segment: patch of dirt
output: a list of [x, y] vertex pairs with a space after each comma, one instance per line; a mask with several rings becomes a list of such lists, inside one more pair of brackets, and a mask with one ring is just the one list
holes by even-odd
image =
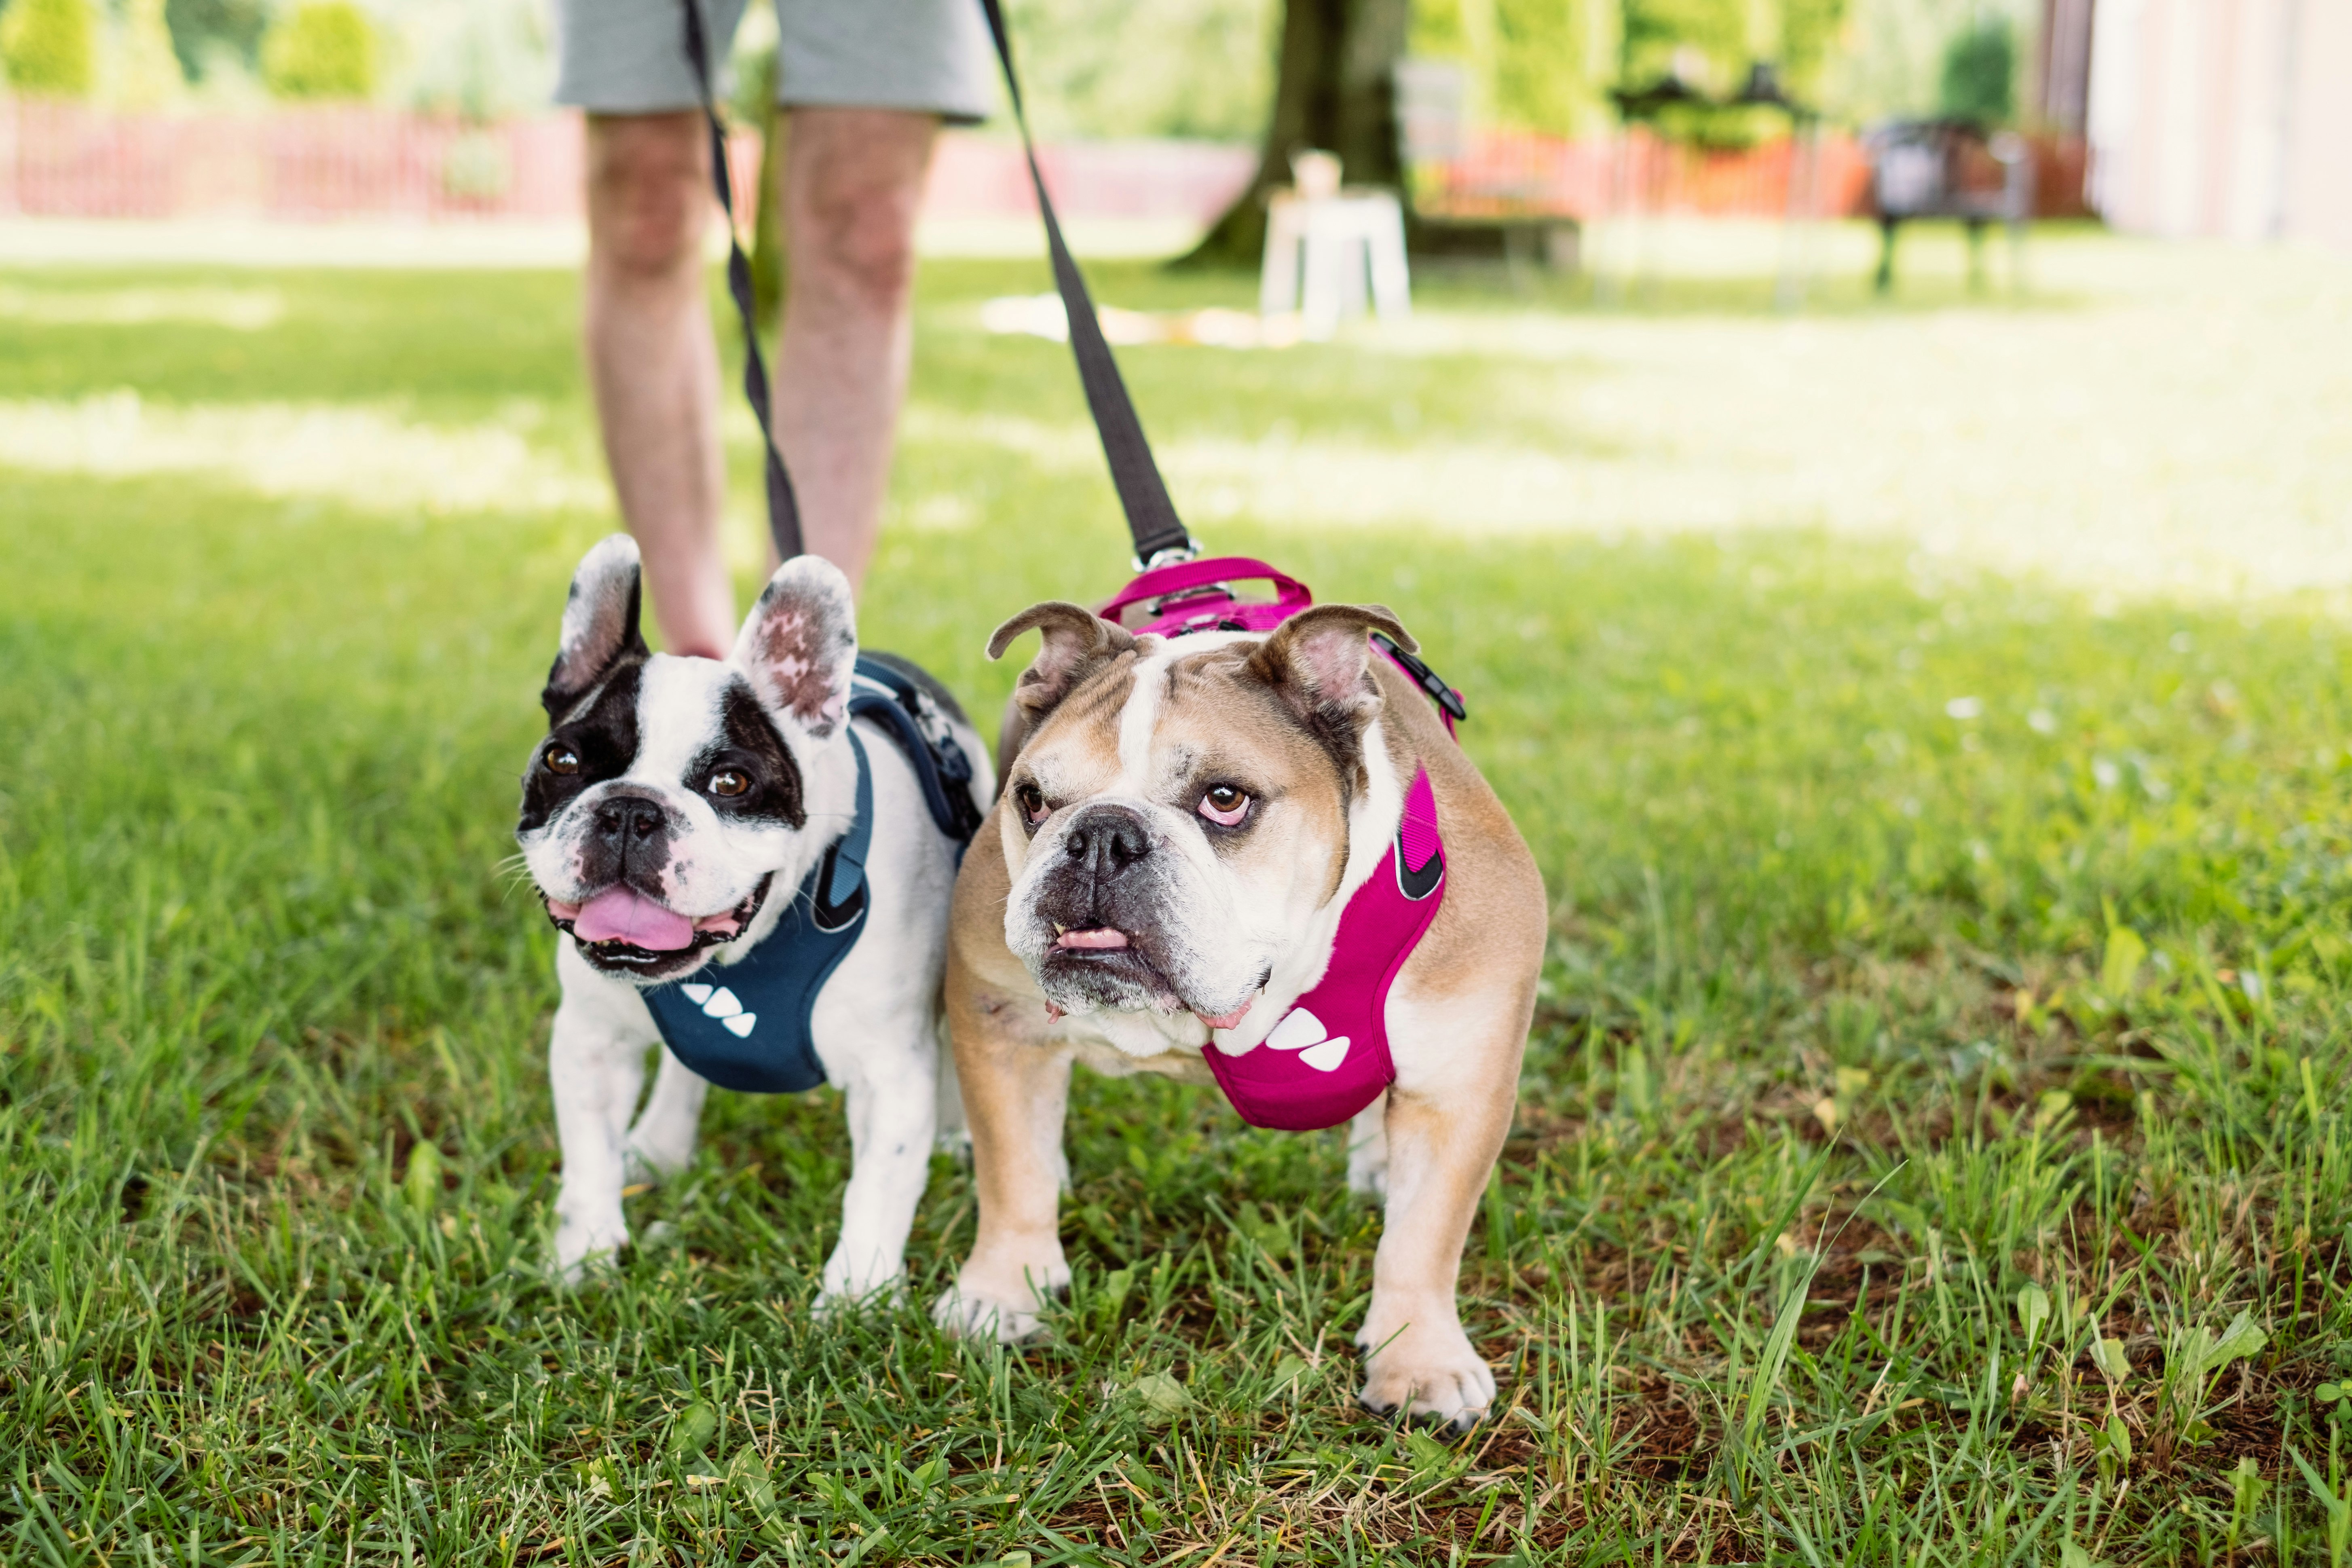
[[1124, 1552], [1131, 1541], [1132, 1521], [1120, 1518], [1098, 1497], [1064, 1505], [1042, 1521], [1049, 1529], [1090, 1544], [1108, 1545]]
[[1677, 1480], [1691, 1473], [1704, 1455], [1719, 1446], [1720, 1435], [1710, 1431], [1705, 1415], [1687, 1404], [1680, 1386], [1654, 1371], [1635, 1371], [1621, 1387], [1632, 1396], [1621, 1402], [1612, 1436], [1612, 1458], [1631, 1471], [1655, 1481]]

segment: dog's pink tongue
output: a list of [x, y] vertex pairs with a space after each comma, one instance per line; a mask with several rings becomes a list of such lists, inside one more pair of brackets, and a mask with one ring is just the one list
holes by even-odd
[[694, 922], [624, 885], [609, 889], [583, 906], [573, 923], [573, 933], [582, 941], [598, 942], [616, 940], [650, 951], [673, 951], [688, 947], [694, 940]]
[[1213, 1016], [1203, 1014], [1196, 1014], [1210, 1028], [1218, 1030], [1234, 1028], [1250, 1010], [1253, 1002], [1245, 1001], [1241, 1007], [1225, 1014]]

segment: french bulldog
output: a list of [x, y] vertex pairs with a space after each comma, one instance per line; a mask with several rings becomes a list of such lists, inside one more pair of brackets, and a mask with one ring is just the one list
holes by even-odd
[[1013, 693], [1025, 739], [1005, 770], [1006, 788], [965, 859], [955, 890], [946, 976], [946, 1010], [974, 1160], [979, 1207], [976, 1242], [934, 1315], [951, 1333], [1026, 1338], [1068, 1278], [1055, 1213], [1066, 1170], [1061, 1133], [1072, 1066], [1211, 1082], [1203, 1051], [1292, 1048], [1267, 1037], [1331, 963], [1341, 912], [1382, 861], [1419, 767], [1426, 770], [1446, 860], [1444, 901], [1391, 983], [1383, 1013], [1394, 1082], [1349, 1124], [1349, 1186], [1386, 1199], [1368, 1315], [1356, 1340], [1366, 1354], [1365, 1405], [1470, 1426], [1491, 1407], [1496, 1380], [1462, 1328], [1454, 1298], [1460, 1258], [1490, 1171], [1509, 1129], [1549, 922], [1538, 868], [1503, 806], [1415, 686], [1370, 647], [1375, 631], [1409, 654], [1414, 641], [1384, 607], [1334, 605], [1305, 610], [1268, 631], [1137, 636], [1072, 604], [1045, 603], [1006, 622], [988, 645], [992, 658], [1031, 628], [1043, 643]]
[[[958, 846], [935, 826], [909, 758], [874, 721], [849, 712], [857, 644], [852, 592], [837, 568], [812, 555], [787, 561], [766, 585], [725, 661], [650, 653], [639, 632], [640, 567], [635, 542], [616, 534], [591, 549], [574, 575], [542, 701], [551, 725], [526, 769], [518, 833], [525, 864], [562, 937], [557, 956], [562, 996], [551, 1032], [550, 1073], [563, 1159], [553, 1258], [566, 1279], [627, 1243], [624, 1183], [677, 1173], [689, 1163], [708, 1084], [665, 1045], [652, 1093], [633, 1124], [647, 1048], [665, 1039], [647, 995], [673, 984], [753, 1047], [783, 1023], [741, 1010], [727, 985], [797, 902], [814, 906], [803, 883], [851, 833], [860, 780], [854, 730], [870, 771], [871, 837], [865, 852], [863, 925], [807, 1008], [805, 1041], [826, 1080], [843, 1089], [854, 1155], [839, 1241], [821, 1272], [820, 1305], [860, 1299], [896, 1283], [940, 1119], [940, 993]], [[979, 737], [942, 688], [898, 662], [922, 687], [929, 711], [971, 759], [973, 810], [984, 810], [995, 792]]]

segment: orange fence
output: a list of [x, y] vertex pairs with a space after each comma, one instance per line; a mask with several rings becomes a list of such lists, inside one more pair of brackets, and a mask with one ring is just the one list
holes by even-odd
[[[119, 113], [57, 101], [0, 100], [0, 215], [92, 217], [444, 218], [575, 219], [583, 208], [585, 140], [578, 115], [555, 113], [482, 125], [369, 108], [278, 109], [258, 113]], [[1244, 147], [1171, 142], [1129, 142], [1048, 147], [1041, 154], [1060, 206], [1071, 216], [1210, 219], [1247, 185], [1256, 157]], [[957, 217], [1019, 216], [1035, 208], [1017, 144], [982, 134], [951, 132], [940, 143], [927, 199], [926, 216]], [[760, 137], [746, 132], [730, 140], [739, 210], [748, 210], [760, 176]]]
[[358, 108], [284, 109], [252, 114], [114, 113], [68, 103], [22, 100], [0, 106], [0, 212], [89, 217], [168, 217], [230, 215], [302, 219], [349, 216], [558, 218], [578, 214], [582, 201], [583, 144], [577, 120], [551, 116], [474, 127], [454, 121]]
[[[575, 219], [582, 210], [585, 142], [578, 115], [558, 112], [481, 125], [371, 108], [277, 109], [256, 113], [120, 113], [55, 101], [0, 100], [0, 215], [167, 218], [231, 216], [277, 218]], [[1464, 217], [1547, 215], [1590, 218], [1627, 212], [1778, 217], [1790, 213], [1790, 183], [1804, 167], [1788, 139], [1738, 152], [1698, 151], [1636, 132], [1622, 138], [1571, 142], [1525, 133], [1475, 132], [1463, 158], [1415, 171], [1416, 203], [1433, 213]], [[1040, 154], [1058, 205], [1069, 217], [1210, 220], [1247, 186], [1258, 160], [1251, 149], [1228, 144], [1137, 141], [1048, 146]], [[941, 140], [924, 208], [931, 218], [1018, 217], [1036, 210], [1017, 142], [991, 132], [952, 132]], [[1822, 134], [1795, 211], [1825, 217], [1868, 211], [1868, 163], [1863, 142], [1845, 133]], [[2079, 143], [2036, 143], [2042, 213], [2081, 212], [2082, 155]], [[759, 137], [745, 132], [732, 139], [739, 207], [747, 212], [759, 178]]]
[[[1433, 215], [1464, 217], [1555, 215], [1587, 219], [1630, 212], [1686, 214], [1714, 216], [1782, 216], [1790, 211], [1790, 182], [1801, 170], [1795, 142], [1784, 140], [1741, 151], [1706, 151], [1664, 141], [1638, 129], [1621, 138], [1577, 141], [1509, 132], [1475, 133], [1461, 159], [1416, 171], [1416, 205]], [[1809, 198], [1801, 194], [1798, 210], [1811, 216], [1842, 216], [1867, 210], [1868, 162], [1859, 140], [1836, 133], [1818, 140]]]
[[[1815, 143], [1809, 171], [1798, 142], [1788, 138], [1738, 151], [1707, 150], [1668, 142], [1638, 129], [1622, 137], [1573, 142], [1526, 133], [1475, 132], [1462, 158], [1415, 170], [1415, 205], [1431, 215], [1468, 218], [1553, 216], [1587, 219], [1636, 213], [1727, 217], [1858, 216], [1872, 214], [1869, 155], [1864, 141], [1845, 132], [1824, 132]], [[2085, 149], [2080, 139], [2029, 138], [2036, 166], [2036, 216], [2084, 216]]]

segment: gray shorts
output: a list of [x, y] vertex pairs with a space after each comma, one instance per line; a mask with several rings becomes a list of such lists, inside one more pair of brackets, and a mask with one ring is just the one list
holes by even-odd
[[[996, 108], [995, 61], [979, 0], [776, 0], [780, 37], [779, 101], [783, 104], [895, 109], [938, 114], [951, 121], [984, 120]], [[699, 100], [686, 52], [683, 0], [559, 0], [556, 7], [560, 63], [556, 101], [599, 113], [643, 113], [691, 109]], [[747, 0], [700, 0], [716, 66], [722, 67]]]

